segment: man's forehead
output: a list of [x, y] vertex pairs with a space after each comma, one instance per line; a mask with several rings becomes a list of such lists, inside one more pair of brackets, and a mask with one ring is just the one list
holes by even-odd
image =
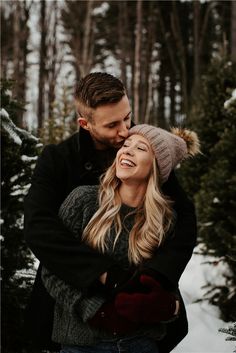
[[119, 120], [125, 117], [131, 110], [128, 98], [126, 95], [117, 103], [112, 103], [101, 105], [96, 108], [93, 109], [93, 115], [96, 119], [100, 117], [107, 118], [110, 120], [113, 116], [114, 120]]

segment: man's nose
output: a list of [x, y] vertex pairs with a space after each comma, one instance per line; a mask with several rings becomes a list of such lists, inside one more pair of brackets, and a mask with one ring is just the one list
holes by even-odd
[[118, 135], [123, 138], [127, 138], [128, 136], [128, 128], [125, 122], [123, 122], [120, 127], [119, 132], [118, 130]]

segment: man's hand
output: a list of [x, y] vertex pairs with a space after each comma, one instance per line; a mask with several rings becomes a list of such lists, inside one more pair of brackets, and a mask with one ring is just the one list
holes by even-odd
[[107, 274], [107, 272], [103, 273], [99, 278], [100, 282], [103, 284], [107, 283], [106, 282]]
[[147, 275], [141, 275], [139, 280], [141, 285], [147, 290], [145, 291], [137, 291], [132, 293], [122, 292], [118, 294], [115, 299], [115, 307], [118, 313], [127, 319], [135, 323], [142, 323], [146, 324], [156, 323], [162, 321], [166, 321], [172, 318], [176, 313], [176, 298], [174, 294], [162, 288], [161, 284], [153, 278]]

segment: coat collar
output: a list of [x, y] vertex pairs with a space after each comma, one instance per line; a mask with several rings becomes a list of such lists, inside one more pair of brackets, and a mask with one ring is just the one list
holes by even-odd
[[[98, 161], [98, 151], [95, 149], [93, 140], [92, 140], [91, 136], [88, 131], [82, 128], [80, 128], [78, 135], [78, 148], [80, 152], [80, 157], [83, 167], [86, 173], [87, 172], [100, 173], [104, 171], [101, 167], [102, 163], [102, 161]], [[117, 151], [115, 149], [111, 148], [108, 150], [104, 151], [104, 157], [109, 155], [109, 159], [113, 160], [115, 157]]]
[[91, 136], [88, 131], [82, 128], [79, 129], [78, 138], [79, 148], [82, 159], [83, 162], [92, 161], [93, 159], [94, 154], [95, 150], [94, 144], [92, 139]]

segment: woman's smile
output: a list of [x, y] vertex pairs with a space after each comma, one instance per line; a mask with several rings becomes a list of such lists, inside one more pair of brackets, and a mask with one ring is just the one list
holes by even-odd
[[121, 166], [124, 167], [132, 167], [136, 166], [136, 165], [132, 160], [125, 158], [121, 158], [120, 163]]

